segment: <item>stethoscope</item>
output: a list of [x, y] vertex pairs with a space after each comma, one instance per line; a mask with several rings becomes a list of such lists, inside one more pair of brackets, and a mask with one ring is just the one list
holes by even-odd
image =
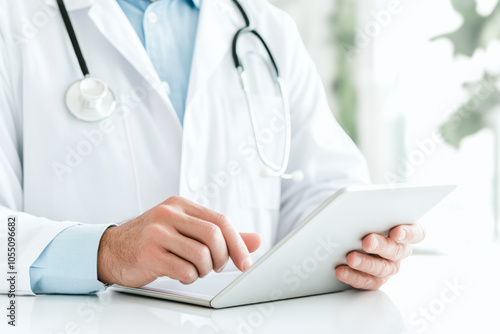
[[[232, 54], [235, 66], [238, 72], [242, 88], [245, 94], [257, 152], [260, 159], [265, 166], [261, 173], [263, 178], [276, 177], [293, 180], [298, 182], [304, 179], [303, 171], [295, 171], [290, 174], [286, 173], [290, 159], [291, 143], [291, 115], [284, 83], [280, 75], [279, 69], [271, 51], [261, 35], [251, 27], [250, 21], [246, 12], [241, 5], [238, 0], [232, 0], [240, 12], [245, 22], [245, 27], [238, 30], [234, 37], [232, 45]], [[285, 126], [285, 142], [284, 153], [281, 165], [276, 164], [267, 158], [263, 150], [261, 137], [259, 133], [245, 69], [238, 56], [237, 47], [239, 39], [243, 34], [252, 34], [257, 37], [264, 47], [269, 57], [276, 74], [276, 80], [281, 94]], [[104, 81], [95, 77], [91, 76], [77, 39], [74, 29], [63, 0], [57, 0], [60, 12], [84, 77], [70, 85], [65, 94], [65, 102], [68, 109], [77, 119], [91, 122], [103, 120], [112, 114], [116, 106], [116, 100], [114, 94]]]
[[63, 0], [56, 0], [67, 31], [84, 77], [84, 78], [75, 82], [68, 87], [65, 96], [65, 102], [68, 109], [75, 117], [81, 120], [90, 122], [99, 121], [108, 117], [112, 114], [116, 106], [116, 100], [114, 94], [104, 81], [90, 75], [85, 59], [82, 53], [69, 16]]

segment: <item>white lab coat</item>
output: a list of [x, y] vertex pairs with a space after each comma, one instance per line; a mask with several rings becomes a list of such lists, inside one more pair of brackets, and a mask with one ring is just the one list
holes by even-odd
[[[262, 234], [264, 242], [258, 255], [266, 251], [308, 213], [336, 190], [346, 185], [368, 182], [367, 170], [361, 154], [335, 121], [329, 109], [322, 84], [293, 22], [286, 14], [264, 1], [248, 0], [242, 1], [254, 25], [267, 41], [275, 55], [287, 88], [291, 108], [293, 136], [289, 171], [302, 170], [306, 176], [303, 182], [296, 183], [275, 178], [260, 178], [262, 164], [256, 154], [247, 106], [231, 56], [232, 37], [244, 22], [230, 0], [204, 0], [202, 4], [183, 128], [168, 97], [168, 84], [162, 83], [129, 21], [114, 0], [66, 0], [67, 6], [91, 74], [104, 80], [114, 92], [118, 101], [117, 111], [108, 119], [94, 123], [79, 121], [67, 111], [63, 98], [67, 87], [82, 76], [76, 57], [54, 0], [0, 1], [0, 206], [2, 272], [6, 272], [6, 223], [9, 216], [17, 216], [17, 249], [18, 293], [30, 294], [29, 268], [43, 250], [59, 232], [75, 224], [107, 224], [123, 222], [140, 214], [171, 196], [180, 195], [228, 215], [240, 231], [256, 231]], [[262, 60], [263, 50], [251, 37], [241, 41], [240, 51], [252, 79], [258, 117], [268, 156], [279, 163], [283, 150], [283, 128], [279, 96], [267, 79], [272, 73]], [[7, 291], [6, 280], [0, 280], [0, 292]]]

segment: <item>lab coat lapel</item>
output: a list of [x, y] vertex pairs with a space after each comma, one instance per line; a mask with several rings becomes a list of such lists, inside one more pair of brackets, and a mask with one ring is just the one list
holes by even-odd
[[244, 27], [244, 22], [232, 1], [228, 0], [204, 0], [202, 2], [196, 40], [195, 44], [193, 60], [186, 104], [186, 110], [199, 91], [206, 86], [208, 80], [213, 73], [217, 70], [218, 66], [224, 57], [230, 50], [233, 37], [239, 28]]
[[[91, 19], [98, 29], [103, 35], [134, 67], [145, 79], [151, 86], [159, 90], [161, 83], [157, 73], [138, 36], [125, 15], [115, 0], [65, 0], [65, 5], [68, 12], [85, 8], [90, 7], [88, 14]], [[57, 8], [57, 4], [56, 0], [45, 0], [48, 6]], [[171, 104], [169, 100], [167, 104]]]
[[[65, 0], [64, 3], [66, 8], [68, 12], [70, 11], [82, 9], [88, 7], [89, 7], [93, 4], [95, 0]], [[58, 7], [57, 2], [56, 0], [45, 0], [46, 4], [51, 7], [56, 8]]]
[[158, 94], [166, 105], [169, 113], [173, 121], [169, 123], [174, 125], [180, 132], [182, 129], [177, 115], [170, 100], [165, 92], [158, 75], [148, 55], [135, 31], [116, 1], [112, 0], [99, 0], [94, 3], [89, 11], [89, 16], [100, 31], [105, 37], [127, 60], [141, 75], [144, 79]]

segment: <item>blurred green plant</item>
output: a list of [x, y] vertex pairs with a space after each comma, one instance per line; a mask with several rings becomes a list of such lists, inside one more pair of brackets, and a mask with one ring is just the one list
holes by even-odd
[[[459, 148], [461, 141], [466, 137], [476, 133], [488, 125], [484, 117], [487, 112], [500, 105], [500, 92], [496, 89], [487, 89], [488, 94], [479, 94], [479, 91], [486, 86], [494, 87], [499, 78], [490, 74], [485, 72], [483, 79], [477, 82], [470, 82], [463, 85], [468, 91], [470, 96], [467, 102], [456, 110], [441, 127], [441, 132], [446, 142], [455, 147]], [[459, 29], [453, 32], [435, 37], [432, 41], [443, 38], [449, 39], [453, 43], [455, 56], [463, 55], [471, 58], [478, 49], [486, 49], [491, 42], [495, 39], [500, 39], [500, 0], [489, 15], [483, 16], [478, 13], [476, 0], [451, 0], [452, 6], [463, 19], [463, 23]]]
[[358, 94], [354, 76], [354, 66], [350, 57], [343, 49], [343, 46], [348, 46], [355, 45], [357, 1], [349, 0], [337, 0], [335, 11], [331, 19], [334, 43], [337, 46], [336, 51], [336, 64], [335, 68], [336, 74], [332, 87], [337, 103], [337, 108], [336, 119], [350, 137], [356, 142], [357, 140], [357, 118]]

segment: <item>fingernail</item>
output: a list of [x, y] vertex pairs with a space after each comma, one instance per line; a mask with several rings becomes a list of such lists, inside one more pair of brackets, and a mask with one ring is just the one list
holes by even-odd
[[217, 270], [214, 271], [217, 273], [219, 273], [223, 271], [227, 265], [228, 263], [228, 259], [225, 264]]
[[401, 228], [400, 233], [400, 237], [399, 235], [398, 241], [402, 241], [406, 239], [407, 233], [405, 229], [403, 228]]
[[251, 266], [252, 266], [253, 263], [251, 257], [247, 257], [243, 262], [242, 265], [243, 271], [245, 271]]
[[378, 245], [378, 239], [375, 237], [374, 236], [371, 249], [372, 251], [377, 249]]
[[345, 267], [344, 273], [344, 277], [347, 278], [348, 278], [350, 274], [350, 270], [346, 268]]

